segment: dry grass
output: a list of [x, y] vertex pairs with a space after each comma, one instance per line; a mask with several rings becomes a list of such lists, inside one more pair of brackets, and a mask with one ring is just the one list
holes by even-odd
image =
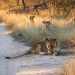
[[17, 7], [17, 4], [15, 0], [0, 0], [0, 9], [6, 9], [14, 7]]
[[3, 22], [3, 18], [1, 16], [0, 18], [0, 22]]
[[64, 67], [63, 75], [75, 75], [75, 60], [73, 59], [71, 60], [69, 60], [68, 65], [67, 63]]
[[[30, 21], [29, 17], [31, 14], [26, 15], [28, 14], [13, 14], [15, 13], [11, 14], [7, 14], [6, 12], [8, 11], [2, 11], [1, 10], [0, 15], [6, 24], [7, 25], [11, 26], [10, 27], [14, 26], [16, 33], [15, 31], [16, 34], [21, 33], [26, 40], [30, 42], [40, 41], [41, 39], [41, 41], [45, 39], [46, 37], [50, 37], [48, 38], [52, 37], [56, 38], [55, 37], [59, 39], [70, 39], [75, 38], [74, 34], [75, 32], [75, 28], [74, 30], [75, 26], [75, 23], [71, 20], [73, 19], [67, 20], [52, 18], [48, 17], [50, 16], [46, 17], [38, 16], [38, 15], [34, 18], [34, 22]], [[49, 30], [46, 30], [45, 25], [43, 23], [44, 19], [46, 21], [50, 21], [51, 22], [51, 26], [50, 26]]]

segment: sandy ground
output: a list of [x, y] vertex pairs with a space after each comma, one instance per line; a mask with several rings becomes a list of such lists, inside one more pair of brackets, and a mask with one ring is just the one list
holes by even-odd
[[67, 60], [71, 58], [74, 58], [74, 56], [57, 56], [41, 55], [29, 55], [25, 56], [27, 55], [24, 56], [12, 59], [5, 59], [5, 56], [11, 56], [11, 57], [15, 56], [20, 55], [26, 52], [26, 50], [27, 50], [30, 48], [21, 43], [19, 43], [13, 40], [13, 38], [9, 35], [9, 31], [6, 30], [4, 25], [0, 24], [0, 75], [59, 75], [61, 71], [61, 69], [63, 66], [63, 64], [67, 63]]

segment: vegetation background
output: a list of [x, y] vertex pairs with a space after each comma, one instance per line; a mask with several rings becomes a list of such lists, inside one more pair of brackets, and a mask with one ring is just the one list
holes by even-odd
[[[74, 43], [75, 39], [75, 34], [74, 36], [75, 30], [74, 31], [75, 25], [75, 0], [0, 0], [0, 10], [3, 12], [0, 12], [0, 18], [1, 22], [3, 18], [3, 20], [7, 25], [14, 28], [13, 30], [13, 34], [15, 34], [15, 37], [19, 37], [18, 34], [22, 34], [22, 37], [20, 37], [25, 39], [25, 41], [29, 41], [29, 43], [33, 43], [38, 41], [43, 40], [47, 37], [56, 38], [62, 40], [72, 40]], [[34, 9], [34, 5], [39, 4], [41, 3], [47, 3], [48, 5], [48, 9], [42, 10], [38, 10], [39, 14], [37, 14], [37, 13]], [[45, 24], [44, 26], [43, 21], [49, 21], [51, 22], [51, 26], [48, 31], [45, 28]], [[30, 16], [35, 16], [34, 21], [34, 22], [30, 20]], [[29, 12], [27, 14], [26, 10], [27, 6], [29, 8]], [[5, 11], [5, 12], [3, 11], [4, 9]]]

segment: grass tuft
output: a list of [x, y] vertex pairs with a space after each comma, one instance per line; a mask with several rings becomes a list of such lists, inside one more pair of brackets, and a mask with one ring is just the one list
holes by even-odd
[[75, 59], [71, 60], [68, 62], [69, 63], [65, 65], [63, 69], [63, 75], [75, 75], [75, 60], [73, 60]]

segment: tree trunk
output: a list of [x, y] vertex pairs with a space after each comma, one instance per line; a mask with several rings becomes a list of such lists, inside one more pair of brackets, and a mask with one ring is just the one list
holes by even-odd
[[26, 5], [25, 0], [22, 0], [23, 6], [25, 9], [26, 7]]
[[16, 0], [17, 4], [18, 6], [19, 4], [19, 0]]

